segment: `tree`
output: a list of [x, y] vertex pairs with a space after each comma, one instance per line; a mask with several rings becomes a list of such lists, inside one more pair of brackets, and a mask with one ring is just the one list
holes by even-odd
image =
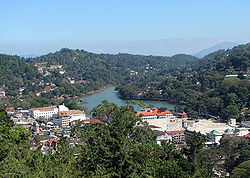
[[232, 173], [232, 177], [238, 178], [242, 178], [249, 177], [250, 175], [250, 160], [243, 162], [235, 168], [233, 169]]
[[235, 105], [231, 105], [227, 106], [227, 107], [223, 109], [222, 113], [222, 117], [226, 120], [233, 119], [237, 119], [239, 116], [240, 112], [239, 108]]
[[225, 161], [224, 168], [228, 170], [228, 171], [232, 171], [232, 169], [241, 163], [245, 161], [250, 159], [250, 147], [247, 139], [239, 137], [234, 137], [226, 135], [222, 137], [222, 138], [220, 141], [220, 145], [219, 149], [225, 154]]
[[95, 117], [105, 122], [97, 125], [86, 125], [82, 127], [78, 127], [80, 130], [75, 130], [75, 134], [80, 140], [80, 147], [79, 164], [83, 162], [81, 170], [85, 176], [107, 176], [114, 177], [118, 176], [129, 177], [146, 177], [150, 176], [157, 177], [161, 176], [170, 177], [180, 177], [185, 174], [175, 162], [175, 156], [178, 154], [176, 150], [173, 146], [163, 142], [162, 146], [158, 145], [154, 139], [154, 136], [151, 130], [143, 124], [132, 108], [128, 106], [118, 106], [103, 100], [102, 104], [95, 108], [92, 112]]
[[187, 143], [187, 147], [188, 148], [184, 149], [186, 155], [188, 156], [189, 160], [193, 160], [202, 150], [204, 148], [206, 139], [205, 138], [200, 132], [194, 132], [188, 139]]

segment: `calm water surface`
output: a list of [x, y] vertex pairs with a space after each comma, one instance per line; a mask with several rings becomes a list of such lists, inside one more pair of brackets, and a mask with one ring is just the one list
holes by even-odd
[[[127, 105], [129, 105], [125, 103], [125, 100], [120, 99], [118, 96], [117, 91], [114, 90], [114, 87], [109, 87], [111, 88], [108, 88], [101, 90], [98, 92], [87, 95], [81, 98], [87, 103], [81, 104], [81, 105], [87, 108], [87, 112], [89, 113], [92, 109], [100, 104], [103, 100], [107, 100], [120, 106]], [[163, 101], [156, 101], [146, 100], [148, 101], [144, 101], [145, 105], [145, 106], [150, 105], [150, 104], [155, 106], [156, 107], [165, 107], [169, 109], [169, 110], [173, 110], [174, 109], [174, 105], [168, 103]], [[139, 109], [139, 106], [136, 105], [132, 105], [136, 108], [134, 109], [137, 110]]]

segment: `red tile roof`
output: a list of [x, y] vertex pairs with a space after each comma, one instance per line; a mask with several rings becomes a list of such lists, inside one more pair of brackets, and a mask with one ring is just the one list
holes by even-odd
[[184, 133], [184, 131], [182, 130], [178, 130], [180, 131], [168, 131], [165, 133], [170, 134], [177, 134]]
[[13, 111], [16, 109], [13, 107], [6, 107], [5, 110], [6, 112], [10, 111], [8, 112]]
[[47, 141], [50, 143], [54, 142], [58, 143], [60, 141], [57, 139], [51, 139]]
[[243, 136], [243, 137], [250, 138], [250, 133], [248, 133], [248, 134]]
[[173, 113], [177, 115], [185, 116], [188, 114], [184, 112], [182, 113]]
[[36, 108], [32, 108], [32, 110], [39, 110], [43, 111], [48, 110], [55, 110], [53, 109], [57, 108], [57, 106], [50, 106], [46, 107], [42, 107]]
[[139, 109], [142, 111], [139, 111], [135, 114], [139, 115], [148, 116], [163, 116], [167, 114], [172, 114], [172, 112], [168, 110], [166, 110], [162, 112], [158, 111], [160, 110], [156, 108], [142, 108], [144, 109]]
[[83, 120], [83, 122], [95, 124], [97, 123], [101, 123], [103, 122], [97, 119], [85, 119], [87, 120]]

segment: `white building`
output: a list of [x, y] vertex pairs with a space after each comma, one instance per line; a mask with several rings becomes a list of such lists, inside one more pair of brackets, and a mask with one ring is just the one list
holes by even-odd
[[234, 130], [236, 128], [229, 125], [228, 124], [228, 123], [216, 121], [217, 120], [212, 120], [201, 119], [197, 120], [192, 120], [187, 122], [187, 130], [190, 131], [200, 132], [202, 134], [207, 135], [205, 134], [215, 130], [219, 132], [223, 132], [228, 129], [230, 129]]
[[250, 129], [249, 128], [239, 127], [241, 128], [237, 128], [235, 131], [236, 135], [239, 136], [244, 136], [248, 134]]
[[147, 122], [150, 127], [150, 125], [155, 126], [157, 126], [159, 131], [171, 131], [184, 130], [183, 123], [188, 119], [186, 118], [177, 118], [177, 117], [173, 115], [173, 113], [167, 110], [162, 112], [160, 111], [156, 108], [144, 108], [137, 112], [137, 115], [141, 117], [142, 120]]
[[0, 89], [0, 98], [3, 97], [7, 96], [6, 95], [5, 91], [1, 88]]
[[71, 124], [70, 123], [78, 121], [82, 121], [87, 119], [85, 112], [80, 110], [70, 110], [68, 111], [60, 111], [59, 114], [59, 118], [61, 127], [67, 127]]
[[172, 141], [172, 139], [169, 135], [162, 131], [154, 130], [153, 131], [156, 137], [155, 139], [156, 139], [157, 144], [160, 144], [164, 141]]
[[58, 117], [59, 112], [64, 111], [69, 111], [69, 110], [66, 106], [62, 105], [58, 105], [60, 106], [52, 106], [36, 108], [33, 108], [29, 110], [29, 115], [34, 118], [45, 117], [43, 118]]
[[204, 135], [206, 136], [209, 141], [205, 144], [218, 144], [220, 143], [220, 139], [225, 135], [244, 136], [248, 134], [249, 133], [249, 129], [240, 127], [237, 128], [235, 119], [231, 119], [228, 123], [211, 120], [207, 120], [203, 119], [201, 120], [194, 121], [190, 121], [187, 123], [187, 127], [186, 136], [187, 137], [193, 133], [191, 132], [199, 132]]

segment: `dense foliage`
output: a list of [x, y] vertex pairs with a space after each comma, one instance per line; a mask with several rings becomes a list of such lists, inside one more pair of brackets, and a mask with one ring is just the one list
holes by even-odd
[[[65, 99], [75, 97], [91, 91], [96, 90], [108, 85], [118, 85], [117, 89], [123, 99], [149, 99], [164, 100], [173, 103], [186, 106], [180, 110], [184, 110], [194, 117], [219, 116], [226, 120], [232, 117], [241, 119], [246, 119], [245, 115], [234, 114], [249, 106], [249, 84], [248, 80], [244, 80], [243, 74], [248, 72], [250, 64], [249, 60], [250, 48], [250, 44], [239, 46], [227, 51], [222, 50], [211, 54], [200, 60], [194, 57], [186, 55], [176, 55], [172, 57], [145, 56], [139, 55], [119, 54], [115, 55], [90, 53], [83, 50], [73, 50], [65, 48], [57, 52], [36, 58], [25, 59], [14, 56], [0, 55], [1, 78], [0, 85], [7, 93], [8, 99], [0, 102], [3, 105], [10, 105], [19, 106], [26, 108], [60, 103]], [[226, 74], [236, 73], [240, 73], [242, 81], [230, 80], [223, 80]], [[53, 91], [36, 96], [33, 92], [41, 90], [47, 86], [53, 86]], [[51, 66], [62, 65], [60, 69], [51, 69]], [[43, 69], [43, 73], [38, 72], [39, 67]], [[34, 67], [38, 64], [44, 64], [38, 67]], [[63, 74], [59, 73], [62, 69], [65, 73]]]
[[[62, 99], [72, 98], [101, 88], [110, 85], [115, 85], [128, 83], [139, 80], [144, 81], [148, 78], [157, 78], [158, 75], [166, 74], [170, 72], [179, 72], [184, 68], [198, 62], [198, 58], [187, 55], [178, 55], [171, 57], [166, 57], [148, 56], [124, 54], [111, 55], [107, 54], [96, 54], [87, 52], [83, 50], [73, 50], [65, 48], [55, 53], [51, 53], [40, 57], [26, 59], [15, 56], [0, 55], [1, 78], [0, 85], [6, 92], [8, 99], [4, 100], [1, 100], [0, 104], [3, 106], [8, 105], [26, 108], [59, 103], [64, 101]], [[34, 92], [38, 92], [49, 86], [53, 88], [52, 92], [42, 93], [37, 97]]]
[[[117, 89], [120, 93], [121, 97], [125, 99], [150, 99], [163, 100], [184, 106], [179, 110], [184, 110], [189, 113], [191, 117], [204, 117], [219, 116], [224, 119], [236, 118], [240, 120], [249, 119], [245, 117], [248, 114], [240, 115], [240, 111], [250, 106], [250, 84], [249, 79], [246, 79], [243, 74], [249, 74], [250, 64], [250, 44], [234, 47], [232, 50], [223, 51], [223, 50], [210, 54], [191, 67], [191, 69], [185, 68], [186, 70], [181, 73], [177, 70], [167, 75], [159, 75], [156, 79], [155, 77], [144, 80], [137, 80], [117, 87]], [[239, 79], [224, 79], [225, 74], [235, 74], [239, 75]]]
[[21, 58], [17, 56], [12, 56], [0, 54], [0, 88], [2, 87], [8, 90], [8, 95], [13, 96], [14, 96], [18, 95], [19, 91], [20, 88], [27, 87], [33, 83], [31, 82], [37, 82], [42, 79], [42, 75], [38, 73], [36, 69], [30, 64], [26, 62]]
[[104, 100], [103, 104], [94, 109], [93, 114], [104, 122], [100, 124], [86, 125], [82, 126], [81, 122], [73, 130], [74, 137], [78, 138], [78, 144], [71, 148], [66, 139], [61, 138], [57, 150], [51, 154], [44, 155], [38, 151], [33, 151], [29, 149], [28, 132], [18, 127], [14, 126], [3, 111], [0, 112], [0, 143], [0, 156], [0, 174], [4, 177], [95, 177], [194, 177], [212, 177], [212, 167], [208, 165], [208, 161], [201, 153], [204, 148], [204, 139], [199, 133], [191, 137], [186, 148], [182, 150], [177, 150], [174, 145], [165, 142], [160, 145], [156, 144], [153, 133], [149, 128], [144, 126], [140, 119], [135, 114], [133, 108], [126, 106], [119, 107]]

